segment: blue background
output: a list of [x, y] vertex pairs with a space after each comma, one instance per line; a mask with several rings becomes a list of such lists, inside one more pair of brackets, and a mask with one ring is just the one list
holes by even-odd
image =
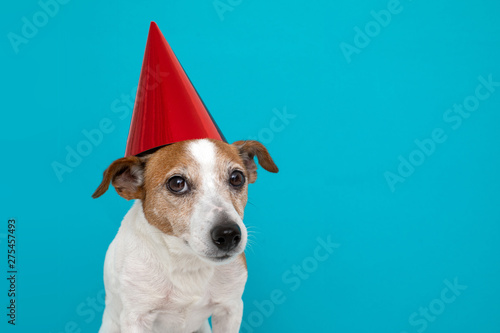
[[[399, 10], [380, 31], [372, 30], [369, 43], [348, 58], [342, 53], [341, 42], [355, 46], [356, 27], [362, 29], [374, 19], [370, 12], [388, 9], [388, 1], [222, 1], [228, 10], [219, 15], [212, 1], [69, 1], [15, 52], [7, 34], [22, 35], [23, 17], [31, 21], [42, 9], [36, 0], [5, 3], [0, 15], [2, 67], [1, 176], [1, 252], [6, 253], [7, 218], [16, 217], [18, 243], [17, 326], [6, 325], [6, 260], [1, 259], [1, 331], [6, 332], [97, 332], [103, 309], [86, 305], [87, 298], [97, 298], [103, 287], [102, 269], [105, 252], [131, 204], [112, 191], [96, 201], [91, 198], [105, 168], [124, 153], [131, 112], [122, 118], [111, 105], [125, 95], [135, 94], [150, 21], [156, 21], [228, 140], [256, 138], [265, 142], [281, 171], [276, 175], [260, 170], [258, 182], [250, 187], [250, 203], [246, 211], [246, 223], [253, 231], [253, 245], [246, 251], [250, 273], [246, 289], [244, 321], [256, 332], [498, 332], [500, 328], [500, 214], [499, 210], [500, 160], [500, 86], [455, 130], [443, 118], [447, 110], [474, 93], [481, 76], [500, 82], [500, 5], [493, 1], [447, 1], [401, 0]], [[428, 139], [435, 128], [442, 128], [447, 138], [402, 182], [389, 187], [385, 172], [398, 173], [399, 155], [406, 159], [418, 148], [414, 141]], [[82, 131], [96, 129], [103, 118], [111, 119], [113, 128], [72, 171], [58, 179], [52, 163], [65, 164], [68, 146], [74, 149], [86, 139]], [[339, 245], [324, 262], [312, 260], [319, 238], [329, 238]], [[468, 287], [449, 304], [440, 303], [441, 292], [455, 280]], [[266, 303], [274, 289], [282, 290], [285, 300], [264, 314], [253, 302]], [[298, 288], [286, 279], [294, 265], [310, 265]], [[270, 130], [276, 110], [296, 116], [277, 131]], [[417, 314], [418, 325], [408, 318], [431, 303], [441, 312], [431, 320]]]

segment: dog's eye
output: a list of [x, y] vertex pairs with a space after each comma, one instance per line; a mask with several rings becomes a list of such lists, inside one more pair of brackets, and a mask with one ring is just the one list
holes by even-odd
[[241, 171], [233, 171], [230, 177], [230, 184], [235, 187], [239, 187], [243, 185], [245, 181], [245, 177]]
[[184, 178], [183, 178], [179, 176], [174, 176], [168, 180], [167, 185], [168, 189], [172, 192], [177, 193], [181, 193], [185, 192], [188, 188], [187, 183]]

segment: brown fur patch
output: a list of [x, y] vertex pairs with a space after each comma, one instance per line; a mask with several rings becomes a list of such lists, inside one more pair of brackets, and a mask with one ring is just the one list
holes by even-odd
[[267, 149], [260, 142], [252, 140], [248, 140], [244, 141], [238, 141], [231, 144], [237, 148], [240, 156], [244, 162], [249, 175], [249, 182], [252, 183], [256, 181], [257, 175], [257, 167], [254, 161], [254, 156], [257, 156], [258, 161], [261, 166], [266, 170], [270, 172], [277, 173], [279, 170], [270, 155]]
[[237, 147], [217, 140], [209, 140], [216, 146], [216, 156], [217, 170], [220, 170], [221, 183], [227, 183], [230, 175], [229, 170], [232, 169], [236, 169], [242, 171], [247, 180], [243, 186], [239, 189], [234, 189], [229, 192], [229, 196], [227, 197], [231, 202], [233, 206], [243, 220], [244, 210], [247, 202], [248, 194], [248, 183], [249, 175], [244, 162], [239, 153]]
[[240, 254], [239, 257], [241, 261], [242, 261], [244, 265], [246, 270], [248, 271], [247, 263], [246, 258], [246, 256], [244, 252]]
[[[194, 161], [189, 155], [186, 149], [189, 141], [185, 141], [163, 147], [150, 156], [144, 172], [145, 178], [145, 193], [143, 203], [144, 213], [148, 222], [156, 227], [163, 232], [170, 235], [180, 235], [186, 232], [189, 226], [189, 219], [191, 215], [194, 204], [194, 196], [190, 195], [177, 195], [167, 190], [166, 185], [168, 179], [177, 174], [184, 175], [186, 170], [193, 165]], [[195, 179], [186, 179], [191, 184], [195, 183]]]
[[97, 198], [104, 194], [108, 189], [111, 181], [118, 194], [128, 200], [135, 199], [141, 199], [143, 195], [141, 180], [138, 178], [142, 178], [142, 170], [144, 162], [142, 159], [135, 156], [130, 156], [119, 159], [113, 162], [104, 172], [102, 181], [92, 196], [93, 198]]

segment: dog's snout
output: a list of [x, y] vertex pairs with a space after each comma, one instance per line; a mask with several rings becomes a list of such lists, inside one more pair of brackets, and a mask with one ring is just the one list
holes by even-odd
[[229, 251], [235, 248], [240, 243], [241, 239], [241, 229], [237, 224], [233, 223], [231, 224], [220, 225], [213, 228], [211, 232], [211, 236], [214, 244], [221, 250], [225, 251]]

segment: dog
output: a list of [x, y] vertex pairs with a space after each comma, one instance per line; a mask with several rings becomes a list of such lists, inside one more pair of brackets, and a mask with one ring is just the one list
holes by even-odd
[[121, 158], [115, 161], [105, 170], [102, 181], [92, 198], [103, 196], [111, 182], [119, 195], [135, 202], [124, 218], [117, 234], [107, 250], [104, 266], [104, 281], [106, 294], [105, 307], [100, 333], [131, 333], [164, 332], [175, 333], [212, 332], [208, 319], [212, 318], [213, 333], [238, 333], [241, 324], [243, 309], [242, 297], [248, 274], [244, 251], [247, 241], [247, 231], [243, 222], [244, 211], [248, 195], [248, 184], [255, 182], [257, 175], [256, 156], [261, 167], [270, 172], [277, 173], [278, 169], [268, 151], [261, 143], [252, 140], [240, 141], [231, 144], [211, 139], [199, 139], [179, 142], [161, 147], [147, 154]]

